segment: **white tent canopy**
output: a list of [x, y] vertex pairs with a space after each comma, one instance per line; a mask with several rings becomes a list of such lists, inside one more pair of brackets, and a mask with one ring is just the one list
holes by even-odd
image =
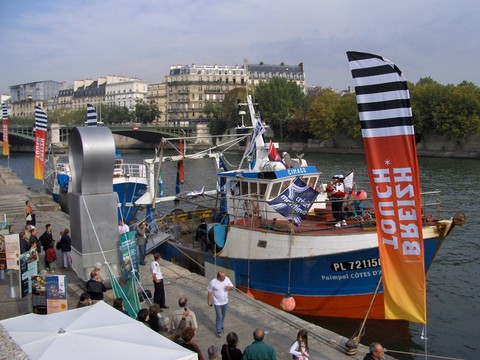
[[150, 329], [140, 322], [131, 318], [102, 301], [94, 305], [58, 313], [46, 315], [29, 314], [0, 321], [5, 329], [13, 339], [31, 359], [40, 359], [49, 360], [59, 356], [74, 360], [79, 359], [90, 360], [100, 358], [108, 358], [117, 360], [126, 359], [146, 359], [150, 358], [161, 359], [197, 359], [197, 354], [186, 349]]

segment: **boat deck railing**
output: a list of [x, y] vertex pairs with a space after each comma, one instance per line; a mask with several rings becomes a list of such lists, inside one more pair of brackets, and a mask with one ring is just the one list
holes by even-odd
[[121, 164], [116, 164], [114, 170], [114, 176], [118, 176], [117, 177], [121, 176], [140, 177], [146, 177], [146, 169], [145, 165], [141, 164], [127, 164], [123, 163]]
[[[229, 223], [241, 226], [261, 227], [276, 231], [291, 231], [295, 232], [312, 231], [318, 231], [323, 229], [331, 229], [336, 222], [331, 206], [331, 201], [316, 201], [309, 210], [300, 227], [289, 226], [285, 218], [262, 201], [259, 195], [251, 195], [233, 196], [233, 201], [228, 214], [223, 214], [224, 217], [228, 217]], [[157, 216], [156, 223], [159, 231], [173, 232], [176, 239], [183, 237], [189, 242], [193, 240], [195, 232], [202, 219], [206, 220], [207, 224], [221, 221], [215, 217], [216, 212], [213, 207], [205, 208], [201, 207], [191, 211], [181, 211], [177, 210], [167, 215]], [[360, 201], [361, 209], [359, 213], [355, 213], [352, 207], [354, 199], [345, 199], [344, 204], [347, 208], [347, 215], [346, 219], [349, 227], [357, 227], [365, 230], [375, 227], [375, 216], [371, 198], [367, 198]], [[434, 224], [436, 220], [441, 219], [439, 190], [428, 192], [422, 193], [422, 220], [424, 224]]]
[[[285, 219], [263, 199], [258, 194], [248, 194], [246, 195], [232, 196], [232, 200], [229, 216], [232, 221], [259, 218], [265, 220], [280, 220]], [[347, 221], [352, 225], [356, 223], [362, 224], [375, 218], [373, 203], [373, 199], [369, 198], [361, 199], [347, 198], [343, 200], [342, 211], [345, 216]], [[324, 224], [330, 226], [335, 222], [335, 213], [332, 209], [332, 201], [327, 199], [322, 201], [314, 201], [308, 212], [304, 215], [306, 220], [313, 220], [319, 225]], [[422, 222], [429, 223], [441, 218], [440, 190], [436, 190], [422, 193]], [[290, 215], [292, 219], [295, 214], [294, 209], [300, 207], [305, 202], [293, 202], [289, 202], [291, 211]]]

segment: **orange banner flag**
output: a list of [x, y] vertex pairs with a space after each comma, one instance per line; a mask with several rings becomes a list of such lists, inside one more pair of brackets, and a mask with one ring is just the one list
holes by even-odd
[[381, 263], [385, 313], [386, 319], [401, 319], [426, 324], [426, 288], [423, 241], [420, 185], [415, 136], [411, 116], [410, 99], [406, 81], [398, 67], [389, 61], [377, 55], [349, 51], [347, 54], [354, 81], [364, 146], [366, 151], [368, 170], [374, 205]]
[[34, 179], [43, 180], [44, 176], [44, 166], [46, 150], [47, 130], [47, 115], [40, 107], [36, 106], [35, 109], [35, 138], [34, 161]]
[[5, 104], [3, 104], [2, 107], [2, 132], [3, 136], [2, 140], [3, 144], [3, 155], [5, 156], [9, 156], [9, 151], [8, 130], [8, 110]]

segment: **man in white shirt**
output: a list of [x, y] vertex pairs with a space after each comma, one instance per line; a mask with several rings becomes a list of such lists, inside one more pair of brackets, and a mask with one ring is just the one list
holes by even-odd
[[165, 304], [165, 295], [163, 277], [160, 266], [159, 262], [161, 258], [159, 253], [154, 253], [154, 260], [151, 264], [150, 269], [151, 269], [152, 277], [154, 285], [154, 295], [153, 299], [156, 304], [160, 305], [160, 309], [166, 309], [170, 308]]
[[233, 289], [233, 285], [229, 278], [225, 276], [225, 272], [219, 271], [217, 274], [216, 278], [212, 279], [209, 284], [207, 289], [208, 291], [207, 302], [209, 306], [214, 306], [216, 315], [216, 332], [217, 338], [221, 338], [221, 334], [224, 330], [224, 321], [228, 305], [228, 292]]
[[129, 226], [127, 224], [126, 225], [122, 219], [121, 221], [120, 219], [118, 228], [119, 234], [119, 235], [124, 234], [128, 232], [129, 232]]

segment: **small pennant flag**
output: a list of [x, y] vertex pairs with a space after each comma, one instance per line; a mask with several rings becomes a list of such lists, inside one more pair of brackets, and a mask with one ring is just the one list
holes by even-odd
[[34, 167], [34, 178], [39, 180], [43, 180], [44, 174], [44, 167], [46, 147], [47, 127], [47, 116], [43, 109], [37, 106], [35, 108], [35, 144]]
[[90, 104], [87, 104], [87, 126], [97, 126], [97, 114], [94, 106]]
[[43, 109], [37, 106], [35, 106], [35, 130], [40, 130], [47, 131], [47, 116]]
[[2, 121], [3, 139], [2, 137], [3, 145], [3, 155], [5, 156], [9, 156], [9, 152], [8, 133], [8, 111], [7, 107], [4, 103], [2, 106]]
[[3, 119], [7, 119], [8, 117], [8, 109], [6, 105], [4, 104], [2, 104], [2, 117]]

